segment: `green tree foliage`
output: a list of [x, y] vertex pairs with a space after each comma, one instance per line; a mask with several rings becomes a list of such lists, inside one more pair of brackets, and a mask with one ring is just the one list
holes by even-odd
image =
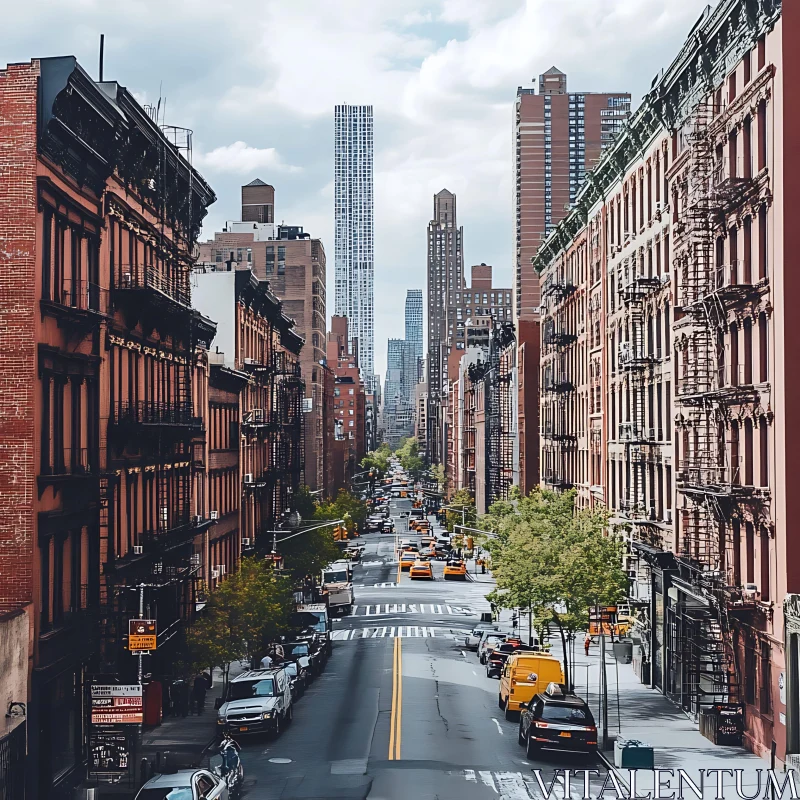
[[420, 478], [425, 468], [424, 460], [419, 453], [419, 441], [414, 437], [402, 439], [395, 453], [403, 468], [410, 477], [416, 480]]
[[374, 470], [376, 473], [375, 478], [380, 477], [388, 471], [389, 465], [389, 459], [392, 453], [391, 449], [387, 443], [383, 443], [377, 450], [371, 452], [361, 460], [361, 466], [363, 470]]
[[447, 505], [453, 508], [446, 511], [446, 522], [447, 530], [451, 532], [454, 530], [454, 526], [463, 524], [475, 528], [476, 518], [475, 502], [469, 490], [465, 489], [459, 489], [453, 496]]
[[[537, 628], [541, 633], [552, 621], [558, 628], [563, 639], [588, 628], [589, 610], [595, 605], [614, 605], [626, 595], [627, 579], [623, 569], [624, 544], [618, 536], [608, 533], [609, 519], [606, 510], [575, 509], [575, 491], [559, 493], [536, 489], [527, 497], [516, 497], [516, 503], [494, 504], [480, 525], [496, 532], [499, 537], [491, 543], [493, 571], [497, 581], [497, 589], [489, 599], [503, 607], [531, 610]], [[565, 647], [565, 675], [569, 681]]]
[[251, 661], [263, 652], [269, 642], [285, 630], [292, 604], [291, 580], [279, 575], [262, 558], [243, 558], [238, 571], [229, 575], [210, 595], [204, 616], [195, 623], [187, 636], [194, 664], [198, 667], [222, 667], [226, 674], [231, 662], [238, 659]]
[[351, 523], [348, 527], [348, 531], [353, 532], [355, 524], [363, 532], [368, 512], [367, 504], [342, 488], [335, 499], [319, 502], [315, 511], [314, 518], [318, 520], [329, 520], [344, 519], [349, 516]]
[[313, 495], [307, 486], [302, 486], [294, 495], [294, 507], [303, 520], [307, 520], [314, 516], [316, 508], [316, 502]]
[[[320, 572], [329, 564], [339, 558], [341, 554], [333, 536], [334, 526], [329, 526], [297, 535], [283, 534], [288, 537], [278, 545], [278, 550], [284, 558], [284, 565], [286, 570], [295, 582], [307, 575], [318, 577]], [[307, 520], [305, 524], [312, 525], [320, 523], [315, 520]]]

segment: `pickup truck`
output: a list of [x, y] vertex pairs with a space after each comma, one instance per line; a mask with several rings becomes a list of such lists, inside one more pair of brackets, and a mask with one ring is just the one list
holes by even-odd
[[327, 604], [331, 613], [351, 614], [354, 600], [352, 580], [352, 570], [349, 562], [339, 561], [332, 564], [322, 572], [321, 586], [323, 595], [327, 597]]

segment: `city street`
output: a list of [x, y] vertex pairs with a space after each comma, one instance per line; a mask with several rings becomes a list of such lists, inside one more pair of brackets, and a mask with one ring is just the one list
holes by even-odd
[[488, 584], [442, 580], [442, 562], [434, 562], [434, 581], [410, 581], [406, 572], [398, 579], [395, 539], [406, 538], [406, 522], [399, 514], [411, 508], [411, 501], [395, 501], [391, 506], [397, 529], [395, 534], [374, 534], [361, 538], [366, 547], [361, 566], [355, 566], [355, 613], [334, 623], [334, 654], [325, 671], [296, 708], [293, 725], [276, 741], [243, 739], [243, 761], [247, 777], [244, 798], [299, 798], [541, 798], [532, 769], [537, 766], [547, 771], [557, 767], [596, 767], [580, 757], [549, 756], [540, 763], [528, 762], [517, 740], [517, 723], [506, 721], [497, 704], [498, 681], [486, 678], [474, 652], [463, 650], [463, 635], [490, 607], [484, 598]]

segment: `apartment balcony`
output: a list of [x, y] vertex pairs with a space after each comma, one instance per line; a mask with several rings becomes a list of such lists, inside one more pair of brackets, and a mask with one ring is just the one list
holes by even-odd
[[552, 298], [556, 304], [564, 300], [576, 290], [575, 285], [568, 279], [562, 277], [552, 276], [548, 276], [544, 281], [542, 286], [541, 293], [541, 298]]
[[42, 300], [42, 307], [58, 318], [60, 327], [76, 326], [81, 327], [92, 327], [100, 323], [109, 313], [109, 294], [108, 290], [88, 281], [67, 279], [63, 281], [62, 286], [54, 289], [51, 298]]
[[727, 211], [741, 203], [755, 185], [753, 178], [749, 176], [745, 177], [745, 170], [746, 164], [742, 158], [725, 158], [715, 165], [712, 175], [712, 182], [713, 198], [723, 207], [719, 210]]
[[544, 483], [554, 489], [561, 490], [569, 490], [574, 485], [558, 474], [553, 472], [544, 472]]
[[665, 275], [663, 280], [659, 277], [648, 277], [639, 275], [632, 278], [619, 287], [618, 292], [624, 303], [632, 303], [641, 301], [649, 294], [656, 291], [669, 280], [669, 276]]
[[38, 482], [45, 485], [67, 481], [98, 477], [99, 473], [98, 467], [99, 455], [96, 451], [88, 448], [72, 447], [58, 448], [52, 456], [52, 463], [42, 463], [37, 478]]
[[160, 429], [172, 429], [203, 430], [203, 417], [194, 416], [191, 404], [187, 402], [180, 402], [168, 403], [149, 401], [138, 401], [124, 400], [112, 404], [111, 411], [111, 423], [121, 427], [138, 427]]
[[145, 302], [153, 302], [169, 307], [173, 310], [189, 311], [191, 307], [191, 296], [189, 272], [176, 266], [158, 267], [154, 265], [122, 264], [117, 268], [114, 289], [115, 297], [138, 297]]
[[272, 361], [273, 370], [276, 375], [283, 375], [297, 378], [301, 377], [301, 367], [299, 362], [293, 358], [286, 352], [281, 350], [274, 353]]
[[573, 391], [575, 388], [574, 384], [566, 373], [551, 375], [546, 374], [543, 383], [543, 391], [551, 393], [564, 393]]
[[550, 328], [544, 332], [542, 338], [543, 344], [554, 347], [564, 347], [577, 341], [577, 335], [561, 330]]

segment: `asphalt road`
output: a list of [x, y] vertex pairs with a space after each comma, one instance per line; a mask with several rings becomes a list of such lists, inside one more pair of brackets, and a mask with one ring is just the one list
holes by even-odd
[[[488, 609], [485, 584], [442, 580], [442, 563], [434, 563], [434, 582], [410, 581], [406, 572], [399, 578], [395, 551], [396, 539], [405, 537], [405, 520], [396, 519], [397, 534], [371, 534], [362, 538], [367, 550], [354, 572], [355, 602], [354, 615], [334, 621], [334, 651], [325, 671], [296, 704], [293, 724], [276, 739], [241, 739], [246, 777], [244, 800], [303, 800], [335, 798], [471, 800], [475, 798], [544, 798], [533, 771], [537, 767], [547, 783], [556, 769], [598, 768], [581, 757], [554, 754], [539, 762], [529, 762], [517, 740], [517, 723], [505, 720], [497, 702], [498, 680], [487, 679], [474, 653], [463, 649], [465, 633]], [[394, 501], [392, 515], [411, 508], [410, 501]], [[558, 783], [551, 797], [564, 798], [563, 786]]]

